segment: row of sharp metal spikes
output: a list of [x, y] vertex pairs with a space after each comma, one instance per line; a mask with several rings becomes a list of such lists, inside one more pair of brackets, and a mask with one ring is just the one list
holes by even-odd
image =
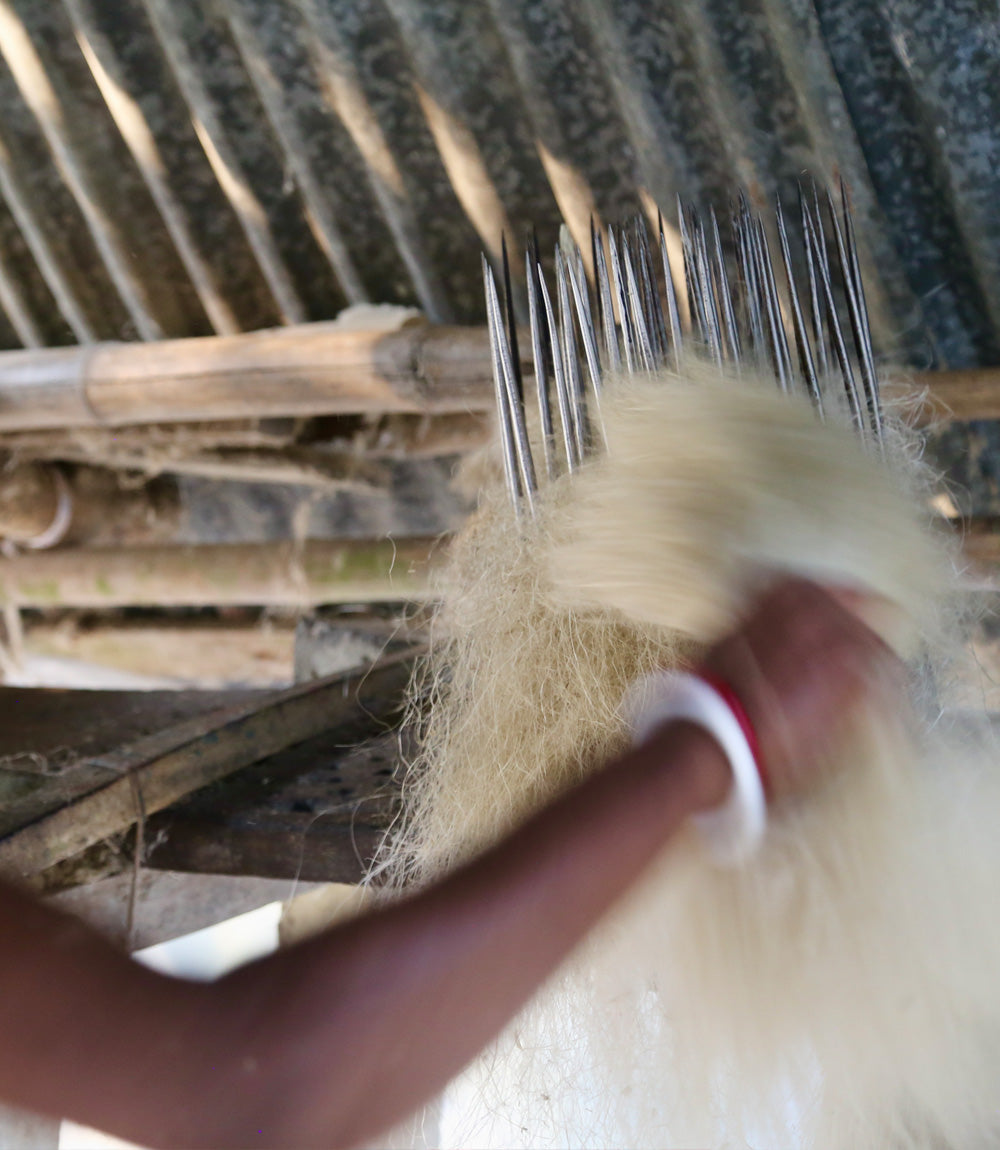
[[[839, 208], [831, 193], [800, 189], [799, 200], [805, 283], [795, 273], [783, 209], [777, 201], [774, 221], [785, 282], [780, 288], [764, 219], [741, 193], [731, 212], [732, 247], [727, 261], [714, 208], [705, 216], [677, 202], [689, 325], [683, 325], [662, 217], [657, 218], [658, 261], [642, 218], [601, 235], [591, 223], [593, 281], [589, 282], [580, 250], [564, 227], [555, 252], [555, 305], [543, 274], [536, 235], [526, 246], [529, 328], [545, 475], [551, 481], [563, 469], [573, 472], [603, 443], [601, 398], [606, 376], [680, 369], [685, 355], [695, 353], [737, 370], [744, 364], [772, 373], [782, 391], [805, 388], [822, 418], [825, 395], [839, 372], [850, 413], [861, 435], [882, 447], [882, 416], [869, 321], [847, 191], [841, 183]], [[533, 515], [539, 480], [531, 446], [506, 241], [502, 245], [502, 298], [487, 257], [482, 257], [492, 363], [507, 488], [515, 508]]]

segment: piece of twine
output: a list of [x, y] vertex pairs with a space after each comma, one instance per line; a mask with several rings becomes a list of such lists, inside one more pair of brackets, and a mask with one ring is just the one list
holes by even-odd
[[130, 955], [135, 951], [136, 933], [136, 911], [138, 900], [138, 888], [140, 873], [144, 859], [145, 845], [146, 809], [140, 781], [135, 770], [129, 770], [128, 775], [136, 811], [136, 830], [124, 932], [124, 945]]

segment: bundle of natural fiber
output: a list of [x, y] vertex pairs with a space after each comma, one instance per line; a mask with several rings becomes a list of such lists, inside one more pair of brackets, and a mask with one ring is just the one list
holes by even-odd
[[535, 515], [522, 516], [494, 490], [450, 550], [428, 662], [415, 691], [424, 738], [404, 788], [406, 811], [386, 864], [401, 882], [427, 882], [474, 853], [628, 743], [620, 702], [630, 681], [657, 666], [683, 666], [736, 622], [752, 595], [777, 571], [791, 571], [877, 593], [875, 623], [909, 662], [913, 710], [886, 714], [877, 696], [828, 752], [837, 762], [813, 793], [774, 807], [763, 847], [747, 865], [726, 871], [712, 865], [694, 834], [679, 835], [638, 889], [478, 1065], [481, 1117], [462, 1137], [467, 1146], [499, 1122], [491, 1135], [528, 1145], [911, 1147], [991, 1145], [1000, 1132], [993, 1082], [1000, 1065], [1000, 926], [989, 908], [1000, 858], [1000, 787], [983, 744], [966, 727], [946, 721], [947, 683], [956, 654], [953, 552], [928, 524], [911, 438], [889, 426], [880, 447], [864, 442], [828, 396], [824, 423], [806, 398], [687, 358], [682, 372], [622, 379], [607, 384], [600, 405], [607, 450], [535, 493]]

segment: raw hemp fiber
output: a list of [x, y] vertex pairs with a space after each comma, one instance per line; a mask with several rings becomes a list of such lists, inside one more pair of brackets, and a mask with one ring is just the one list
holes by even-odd
[[672, 842], [647, 877], [477, 1065], [480, 1117], [462, 1136], [466, 1145], [501, 1136], [522, 1145], [900, 1147], [993, 1145], [1000, 1136], [1000, 917], [992, 913], [1000, 858], [1000, 794], [988, 739], [947, 718], [947, 683], [959, 651], [955, 554], [930, 525], [915, 439], [891, 424], [884, 448], [864, 440], [830, 398], [824, 422], [804, 397], [780, 394], [774, 382], [689, 361], [683, 372], [615, 381], [601, 396], [606, 451], [537, 494], [537, 517], [517, 516], [496, 485], [454, 544], [441, 583], [430, 656], [413, 691], [423, 744], [404, 785], [405, 814], [385, 865], [400, 883], [426, 883], [493, 842], [531, 812], [628, 745], [619, 704], [630, 681], [656, 666], [685, 666], [736, 622], [753, 594], [780, 570], [871, 590], [882, 598], [872, 621], [909, 663], [913, 710], [890, 714], [874, 684], [870, 704], [827, 751], [838, 762], [812, 794], [774, 807], [761, 852], [739, 870], [717, 869], [690, 831]]

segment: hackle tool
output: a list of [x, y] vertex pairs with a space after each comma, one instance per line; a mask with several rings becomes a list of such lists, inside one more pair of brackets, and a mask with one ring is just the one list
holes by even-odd
[[[742, 364], [772, 372], [781, 391], [804, 390], [822, 418], [825, 392], [839, 385], [858, 431], [881, 451], [883, 424], [874, 352], [847, 188], [841, 182], [839, 206], [831, 193], [800, 189], [799, 273], [780, 200], [768, 222], [741, 192], [730, 215], [727, 248], [714, 209], [705, 214], [678, 202], [678, 217], [688, 315], [684, 322], [661, 216], [653, 244], [642, 217], [602, 233], [591, 223], [593, 281], [588, 281], [580, 249], [564, 227], [554, 254], [554, 290], [549, 288], [535, 235], [526, 249], [528, 316], [543, 467], [537, 470], [528, 433], [529, 419], [514, 315], [506, 243], [502, 247], [503, 305], [493, 270], [484, 256], [483, 269], [502, 449], [508, 490], [518, 513], [534, 514], [534, 492], [563, 471], [572, 472], [603, 443], [601, 396], [606, 377], [679, 368], [686, 354], [696, 353], [738, 370]], [[779, 259], [773, 259], [771, 233], [776, 237]]]

